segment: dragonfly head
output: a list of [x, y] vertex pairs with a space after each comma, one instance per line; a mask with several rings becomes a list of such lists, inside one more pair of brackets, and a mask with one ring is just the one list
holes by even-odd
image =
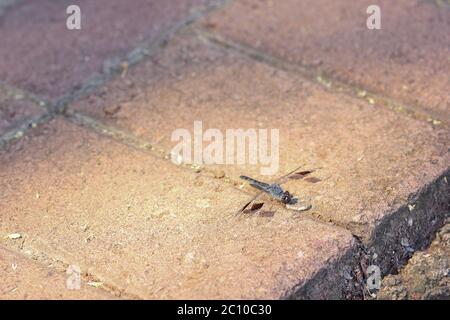
[[284, 191], [281, 197], [281, 201], [285, 204], [287, 204], [291, 203], [291, 202], [293, 198], [293, 197], [288, 191]]

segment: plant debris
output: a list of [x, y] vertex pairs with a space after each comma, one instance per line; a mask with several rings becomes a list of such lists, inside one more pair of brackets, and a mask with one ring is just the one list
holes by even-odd
[[302, 179], [313, 172], [314, 171], [302, 171], [300, 172], [296, 172], [293, 174], [289, 176], [289, 179], [297, 180]]
[[103, 284], [102, 282], [89, 281], [87, 284], [90, 286], [97, 288], [101, 287]]
[[18, 233], [13, 233], [9, 234], [5, 237], [12, 240], [16, 240], [22, 238], [22, 235]]

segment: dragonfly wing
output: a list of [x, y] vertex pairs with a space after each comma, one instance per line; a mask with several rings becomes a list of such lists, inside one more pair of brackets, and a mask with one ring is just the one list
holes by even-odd
[[270, 186], [268, 184], [258, 183], [250, 183], [251, 186], [261, 191], [268, 193], [270, 193]]
[[235, 215], [239, 215], [243, 213], [249, 206], [250, 205], [256, 200], [257, 200], [262, 193], [263, 192], [258, 192], [257, 194], [253, 196], [250, 200], [246, 202], [246, 204], [237, 211]]

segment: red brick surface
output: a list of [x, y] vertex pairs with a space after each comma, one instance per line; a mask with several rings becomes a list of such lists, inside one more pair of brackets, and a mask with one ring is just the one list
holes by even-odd
[[[184, 19], [189, 14], [191, 9], [206, 2], [202, 0], [164, 1], [134, 0], [132, 6], [128, 1], [116, 0], [99, 0], [55, 1], [47, 0], [33, 1], [27, 0], [19, 3], [8, 10], [8, 14], [0, 16], [0, 36], [2, 44], [0, 48], [0, 78], [8, 83], [40, 95], [45, 98], [55, 98], [80, 86], [86, 78], [97, 72], [101, 72], [107, 59], [123, 56], [143, 42], [155, 40], [163, 31]], [[67, 30], [66, 25], [66, 7], [71, 4], [80, 5], [82, 21], [81, 30]]]
[[115, 297], [102, 290], [90, 287], [86, 283], [82, 283], [81, 289], [77, 290], [68, 290], [66, 286], [67, 275], [55, 269], [52, 265], [44, 266], [28, 259], [21, 255], [0, 247], [0, 299], [18, 299], [22, 300], [27, 299], [98, 299], [114, 299]]
[[[293, 62], [314, 68], [334, 77], [398, 99], [408, 104], [417, 104], [448, 119], [450, 107], [450, 62], [449, 58], [450, 38], [450, 10], [445, 6], [439, 6], [436, 1], [399, 0], [395, 1], [359, 1], [350, 3], [346, 0], [315, 0], [299, 1], [293, 0], [277, 1], [237, 0], [224, 9], [206, 18], [202, 25], [211, 31], [221, 34], [230, 39]], [[381, 7], [382, 30], [369, 30], [366, 26], [366, 8], [374, 3]]]
[[[113, 0], [14, 1], [0, 0], [0, 213], [0, 299], [114, 298], [363, 298], [365, 265], [379, 265], [383, 275], [397, 271], [413, 252], [422, 249], [449, 214], [450, 177], [449, 80], [450, 12], [442, 1], [416, 0], [381, 1], [383, 30], [373, 31], [366, 28], [368, 0], [352, 3], [343, 0], [273, 1], [237, 0], [229, 2], [136, 0], [132, 2]], [[261, 175], [262, 164], [181, 166], [171, 163], [172, 133], [179, 128], [192, 132], [194, 121], [202, 121], [203, 129], [280, 129], [279, 170], [270, 176]], [[263, 195], [246, 208], [263, 207], [235, 215], [253, 197], [255, 190], [238, 178], [243, 174], [269, 182], [302, 165], [298, 171], [311, 170], [284, 181], [282, 186], [301, 199], [313, 203], [310, 211], [293, 211]], [[82, 7], [82, 31], [70, 31], [65, 28], [66, 5], [77, 3]], [[65, 269], [69, 264], [81, 267], [83, 286], [78, 292], [65, 289]], [[147, 52], [127, 65], [124, 59], [137, 52]], [[122, 66], [122, 73], [108, 74], [112, 66]], [[205, 13], [220, 3], [224, 9]], [[101, 288], [88, 286], [88, 280]], [[190, 23], [203, 18], [191, 28]]]
[[[390, 213], [389, 209], [441, 175], [449, 164], [449, 130], [416, 120], [385, 108], [371, 105], [342, 94], [331, 94], [318, 85], [308, 82], [297, 76], [214, 48], [195, 38], [185, 35], [176, 39], [151, 60], [130, 71], [127, 76], [107, 84], [92, 95], [74, 104], [74, 109], [126, 130], [144, 138], [169, 152], [176, 142], [171, 142], [171, 133], [178, 128], [185, 128], [192, 132], [194, 120], [202, 120], [204, 129], [218, 128], [224, 132], [226, 128], [274, 128], [280, 130], [280, 171], [273, 177], [260, 176], [260, 166], [244, 165], [206, 166], [206, 169], [223, 170], [228, 178], [236, 182], [242, 174], [271, 180], [303, 164], [305, 169], [320, 168], [315, 174], [321, 181], [315, 183], [299, 180], [289, 182], [286, 187], [300, 196], [313, 199], [314, 207], [311, 214], [352, 228], [359, 235], [366, 239], [377, 222]], [[114, 114], [108, 111], [116, 105]]]
[[[19, 233], [24, 236], [20, 246], [22, 252], [31, 251], [31, 256], [38, 259], [42, 252], [68, 264], [80, 265], [82, 271], [93, 275], [116, 290], [146, 298], [279, 298], [293, 293], [297, 285], [302, 285], [319, 271], [350, 252], [354, 243], [350, 233], [294, 214], [276, 206], [267, 209], [276, 211], [272, 217], [237, 218], [233, 214], [248, 200], [249, 195], [228, 186], [179, 168], [169, 163], [58, 120], [35, 131], [29, 139], [19, 141], [15, 150], [1, 154], [0, 177], [8, 187], [1, 195], [2, 210], [7, 213], [0, 222], [0, 234]], [[8, 245], [16, 246], [15, 240], [5, 240]]]

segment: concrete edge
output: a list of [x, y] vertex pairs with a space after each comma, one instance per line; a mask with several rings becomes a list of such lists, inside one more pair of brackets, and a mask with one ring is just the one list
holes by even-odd
[[446, 220], [450, 215], [450, 167], [442, 173], [442, 174], [413, 194], [409, 195], [408, 202], [393, 212], [386, 215], [373, 230], [367, 246], [367, 251], [371, 257], [372, 263], [380, 267], [383, 275], [394, 273], [405, 264], [412, 256], [415, 251], [422, 250], [429, 246], [437, 230], [441, 228]]
[[340, 258], [334, 261], [318, 272], [309, 280], [285, 295], [282, 299], [365, 299], [369, 293], [365, 284], [367, 277], [366, 270], [369, 265], [375, 265], [379, 267], [383, 277], [389, 274], [396, 274], [401, 267], [411, 258], [415, 251], [422, 250], [429, 246], [437, 230], [442, 227], [446, 219], [450, 218], [450, 167], [430, 183], [424, 186], [408, 198], [408, 203], [388, 214], [380, 221], [372, 232], [369, 242], [365, 245], [356, 235], [354, 245]]
[[298, 288], [293, 290], [285, 295], [282, 299], [294, 300], [312, 300], [323, 299], [327, 300], [348, 299], [364, 299], [365, 278], [361, 268], [361, 261], [364, 260], [360, 242], [355, 238], [354, 242], [345, 254], [335, 261], [329, 263], [326, 267], [319, 271], [309, 280]]

